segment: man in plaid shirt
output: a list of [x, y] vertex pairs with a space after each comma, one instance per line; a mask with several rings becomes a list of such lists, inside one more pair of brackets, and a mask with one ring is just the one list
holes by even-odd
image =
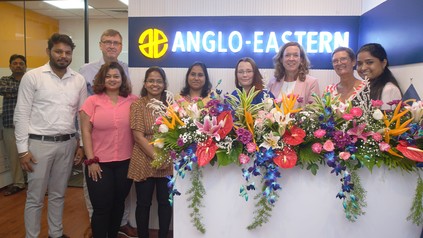
[[13, 182], [5, 191], [3, 195], [7, 196], [12, 195], [25, 189], [25, 182], [23, 172], [18, 157], [18, 153], [16, 143], [13, 120], [14, 112], [17, 101], [19, 83], [26, 71], [26, 58], [22, 55], [15, 54], [10, 57], [9, 64], [10, 69], [13, 75], [1, 77], [0, 82], [0, 93], [3, 97], [3, 137], [6, 151], [6, 155], [10, 162], [11, 166], [11, 171]]

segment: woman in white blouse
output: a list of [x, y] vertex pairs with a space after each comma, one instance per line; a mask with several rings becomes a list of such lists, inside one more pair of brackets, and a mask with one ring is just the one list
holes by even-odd
[[376, 43], [370, 43], [362, 46], [359, 50], [357, 54], [357, 69], [358, 73], [363, 79], [368, 78], [370, 81], [370, 95], [371, 99], [376, 100], [382, 100], [384, 103], [381, 109], [391, 109], [391, 107], [386, 103], [388, 103], [394, 100], [402, 100], [402, 94], [397, 81], [388, 67], [389, 63], [387, 58], [387, 54], [384, 48], [380, 44]]

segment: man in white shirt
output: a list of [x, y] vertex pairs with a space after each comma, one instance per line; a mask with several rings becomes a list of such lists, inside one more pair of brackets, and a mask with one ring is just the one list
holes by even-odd
[[[113, 62], [117, 62], [121, 65], [125, 72], [128, 79], [129, 79], [128, 65], [122, 61], [118, 60], [118, 58], [122, 50], [122, 37], [119, 31], [112, 29], [108, 29], [101, 34], [99, 45], [103, 57], [96, 61], [88, 63], [81, 67], [79, 71], [84, 77], [86, 81], [88, 93], [90, 95], [94, 94], [93, 93], [92, 87], [95, 76], [98, 72], [101, 66], [105, 63]], [[135, 228], [137, 224], [132, 224], [129, 218], [130, 208], [132, 204], [135, 204], [136, 198], [135, 194], [131, 191], [128, 197], [125, 205], [125, 209], [120, 228], [119, 233], [125, 236], [130, 238], [134, 237], [138, 237], [137, 232]], [[92, 213], [93, 211], [88, 192], [84, 175], [84, 195], [86, 204], [90, 218], [91, 220]], [[90, 236], [90, 226], [84, 233], [86, 236]], [[85, 167], [84, 170], [85, 173]]]
[[28, 172], [28, 188], [25, 209], [25, 218], [26, 238], [38, 238], [40, 233], [40, 220], [46, 191], [48, 191], [48, 214], [49, 238], [68, 237], [64, 235], [62, 222], [64, 202], [64, 197], [72, 167], [74, 162], [78, 162], [82, 154], [82, 150], [78, 145], [75, 135], [76, 131], [75, 122], [78, 111], [87, 97], [87, 88], [83, 76], [68, 67], [72, 61], [72, 54], [75, 46], [70, 37], [63, 34], [55, 33], [50, 37], [46, 51], [49, 57], [49, 62], [41, 67], [33, 69], [25, 74], [21, 81], [18, 94], [18, 99], [14, 117], [16, 141], [21, 165], [24, 170]]

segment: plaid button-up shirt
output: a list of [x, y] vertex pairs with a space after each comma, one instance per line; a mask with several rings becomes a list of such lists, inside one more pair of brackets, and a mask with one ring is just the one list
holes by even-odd
[[14, 112], [17, 101], [18, 91], [20, 81], [15, 79], [13, 76], [5, 76], [0, 79], [0, 93], [3, 97], [3, 126], [6, 128], [12, 128], [14, 127], [13, 120]]

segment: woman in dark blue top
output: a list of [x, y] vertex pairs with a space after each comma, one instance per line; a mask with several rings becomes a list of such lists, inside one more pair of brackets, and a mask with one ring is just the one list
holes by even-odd
[[[254, 85], [256, 91], [260, 91], [255, 97], [252, 102], [252, 104], [257, 104], [262, 102], [266, 94], [271, 98], [274, 98], [273, 94], [269, 91], [265, 90], [264, 87], [263, 78], [255, 62], [252, 58], [248, 57], [244, 57], [239, 60], [236, 66], [235, 71], [235, 83], [236, 87], [240, 90], [244, 90], [248, 93]], [[235, 89], [231, 94], [239, 98], [238, 93]]]

